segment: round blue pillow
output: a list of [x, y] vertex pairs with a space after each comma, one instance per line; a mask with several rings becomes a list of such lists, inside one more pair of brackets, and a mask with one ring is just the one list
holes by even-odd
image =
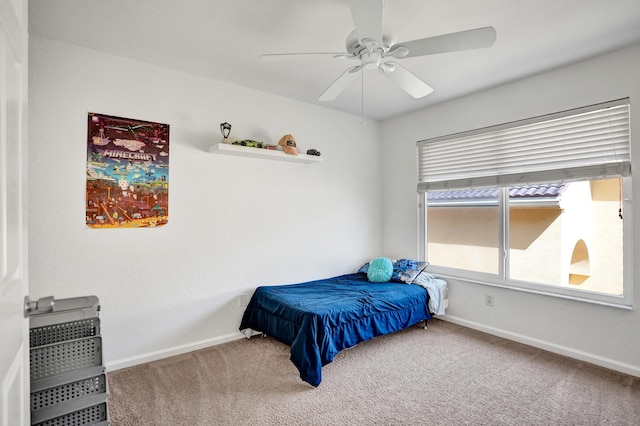
[[378, 257], [371, 260], [367, 274], [368, 280], [371, 282], [388, 282], [392, 276], [393, 270], [393, 263], [390, 259], [383, 257]]

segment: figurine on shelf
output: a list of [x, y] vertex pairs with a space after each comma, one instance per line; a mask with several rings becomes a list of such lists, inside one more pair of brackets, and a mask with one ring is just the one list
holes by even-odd
[[288, 134], [286, 135], [285, 135], [280, 139], [279, 144], [282, 148], [282, 149], [286, 154], [297, 155], [298, 155], [295, 138], [292, 135]]
[[226, 122], [220, 124], [220, 127], [223, 138], [222, 143], [228, 144], [230, 143], [228, 139], [232, 126], [230, 123]]

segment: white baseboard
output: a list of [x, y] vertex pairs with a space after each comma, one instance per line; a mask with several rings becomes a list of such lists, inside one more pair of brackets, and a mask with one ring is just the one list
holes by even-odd
[[166, 358], [221, 344], [247, 337], [243, 334], [238, 332], [187, 344], [173, 347], [161, 350], [143, 354], [128, 358], [113, 361], [105, 363], [106, 371], [113, 371]]
[[476, 330], [541, 349], [582, 361], [637, 377], [640, 377], [640, 367], [625, 363], [568, 347], [532, 338], [527, 336], [488, 326], [464, 319], [447, 315], [437, 317], [437, 318]]

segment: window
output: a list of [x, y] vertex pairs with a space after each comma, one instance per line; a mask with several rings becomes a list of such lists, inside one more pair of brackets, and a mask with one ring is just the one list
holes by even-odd
[[418, 142], [418, 185], [423, 255], [438, 273], [489, 284], [630, 308], [632, 302], [631, 247], [631, 209], [624, 206], [630, 203], [629, 102], [626, 99], [476, 131]]

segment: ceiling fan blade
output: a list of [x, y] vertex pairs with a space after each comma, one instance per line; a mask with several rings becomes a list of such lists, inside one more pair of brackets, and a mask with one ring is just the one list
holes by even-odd
[[431, 93], [434, 89], [413, 74], [394, 62], [388, 62], [379, 68], [380, 73], [410, 95], [415, 98], [421, 98]]
[[260, 60], [264, 62], [298, 61], [310, 60], [314, 60], [320, 57], [337, 57], [341, 58], [346, 57], [356, 57], [352, 55], [344, 52], [311, 52], [309, 53], [288, 53], [268, 54], [264, 54], [260, 56]]
[[404, 58], [449, 52], [466, 50], [489, 47], [495, 43], [496, 37], [496, 32], [494, 28], [489, 26], [475, 29], [452, 33], [416, 40], [400, 43], [398, 43], [392, 47], [401, 46], [408, 48], [408, 53]]
[[342, 93], [357, 77], [359, 73], [357, 72], [361, 70], [361, 66], [355, 66], [348, 69], [335, 80], [325, 91], [318, 99], [320, 101], [327, 101], [335, 99], [338, 95]]
[[382, 31], [383, 13], [383, 0], [349, 0], [350, 7], [357, 37], [361, 44], [364, 39], [370, 39], [382, 44]]

